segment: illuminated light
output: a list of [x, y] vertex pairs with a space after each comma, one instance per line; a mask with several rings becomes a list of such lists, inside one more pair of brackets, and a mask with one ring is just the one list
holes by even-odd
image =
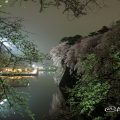
[[34, 69], [36, 67], [34, 63], [32, 66]]
[[8, 99], [4, 99], [4, 100], [0, 102], [0, 105], [3, 105], [7, 100]]
[[34, 76], [17, 76], [11, 77], [1, 76], [0, 78], [5, 78], [11, 80], [18, 80], [24, 78], [32, 78]]
[[5, 1], [5, 3], [8, 3], [10, 1], [6, 0]]
[[36, 69], [38, 68], [34, 68], [34, 72], [33, 69], [24, 68], [26, 69], [19, 68], [15, 69], [10, 68], [6, 68], [1, 71], [0, 72], [1, 73], [20, 73], [18, 74], [22, 73], [26, 74], [24, 73], [32, 73], [32, 72], [36, 73], [38, 71]]
[[32, 74], [36, 74], [37, 73], [37, 69], [34, 69], [32, 72]]
[[22, 72], [22, 69], [16, 69], [20, 72]]
[[[0, 41], [3, 42], [3, 43], [11, 52], [12, 53], [16, 55], [24, 56], [23, 55], [25, 54], [20, 50], [11, 42], [6, 38], [1, 38], [0, 36]], [[8, 3], [8, 0], [6, 0], [5, 3]], [[1, 6], [2, 8], [2, 5]]]
[[4, 44], [5, 46], [10, 48], [11, 46], [8, 42], [4, 42]]

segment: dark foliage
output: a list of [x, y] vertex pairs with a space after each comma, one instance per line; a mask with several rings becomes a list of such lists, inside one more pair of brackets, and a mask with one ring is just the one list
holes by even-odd
[[72, 37], [65, 37], [59, 41], [62, 42], [67, 42], [67, 44], [72, 45], [73, 45], [83, 37], [80, 35], [76, 35]]

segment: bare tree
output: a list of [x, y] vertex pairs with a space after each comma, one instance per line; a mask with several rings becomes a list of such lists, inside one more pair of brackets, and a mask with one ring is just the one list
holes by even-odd
[[104, 0], [13, 0], [12, 4], [14, 4], [18, 2], [20, 3], [20, 5], [24, 2], [29, 2], [27, 1], [35, 2], [39, 2], [40, 8], [40, 12], [44, 11], [44, 9], [51, 7], [55, 7], [60, 8], [60, 6], [63, 10], [63, 14], [66, 13], [69, 15], [71, 15], [77, 18], [83, 15], [86, 15], [91, 8], [94, 8], [96, 6], [101, 8], [104, 4]]

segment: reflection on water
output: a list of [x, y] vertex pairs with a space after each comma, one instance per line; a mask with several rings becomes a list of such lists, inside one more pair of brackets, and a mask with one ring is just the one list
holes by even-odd
[[11, 77], [5, 76], [0, 77], [3, 79], [5, 83], [6, 83], [12, 87], [25, 87], [29, 86], [29, 80], [27, 80], [34, 77], [30, 76], [13, 76]]
[[57, 112], [59, 111], [62, 106], [62, 104], [64, 100], [62, 95], [59, 89], [58, 88], [57, 92], [52, 95], [52, 99], [51, 106], [49, 110], [49, 115], [51, 115], [51, 116]]
[[[62, 98], [57, 86], [54, 81], [53, 78], [54, 73], [49, 72], [45, 72], [41, 71], [37, 77], [21, 77], [23, 78], [18, 77], [18, 79], [12, 79], [14, 78], [7, 79], [7, 81], [11, 86], [16, 87], [18, 88], [15, 88], [19, 91], [29, 93], [30, 95], [29, 103], [30, 107], [30, 108], [35, 115], [36, 120], [43, 120], [42, 118], [50, 113], [51, 115], [54, 112], [61, 103], [61, 98]], [[28, 118], [28, 116], [23, 117], [17, 114], [12, 110], [7, 110], [4, 108], [3, 110], [6, 117], [1, 119], [1, 114], [0, 116], [0, 120], [30, 120], [30, 118]]]
[[3, 73], [29, 73], [33, 72], [34, 69], [30, 68], [23, 68], [25, 69], [21, 68], [0, 68], [0, 72]]
[[[2, 78], [6, 83], [12, 87], [25, 87], [29, 86], [29, 79], [31, 78], [35, 78], [35, 76], [0, 76], [0, 78]], [[38, 69], [33, 70], [32, 74], [33, 73], [34, 75], [37, 71], [37, 70]], [[44, 71], [40, 71], [39, 74], [39, 75], [44, 74]], [[51, 73], [51, 72], [50, 71], [50, 73]]]
[[29, 78], [34, 76], [9, 76], [11, 77], [5, 76], [1, 76], [2, 79], [7, 80], [5, 79], [12, 80], [10, 79], [14, 80], [18, 80], [24, 78]]

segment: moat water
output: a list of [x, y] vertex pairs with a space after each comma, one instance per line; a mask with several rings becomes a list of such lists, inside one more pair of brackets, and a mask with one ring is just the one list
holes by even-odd
[[[55, 73], [45, 72], [43, 73], [38, 73], [40, 74], [36, 77], [31, 78], [27, 79], [29, 80], [29, 84], [26, 86], [24, 86], [16, 87], [16, 89], [22, 92], [28, 93], [30, 96], [29, 101], [29, 105], [31, 110], [35, 115], [35, 120], [43, 120], [44, 117], [49, 114], [52, 109], [54, 109], [55, 106], [53, 105], [55, 101], [56, 100], [52, 100], [57, 98], [54, 98], [58, 96], [56, 96], [58, 89], [59, 91], [57, 84], [55, 83], [53, 78], [54, 74]], [[4, 114], [0, 115], [0, 120], [30, 120], [30, 118], [26, 115], [28, 114], [24, 114], [24, 117], [18, 114], [17, 113], [5, 108], [4, 108], [0, 111], [3, 111]], [[4, 102], [3, 107], [5, 103], [6, 105], [6, 102]], [[58, 100], [57, 100], [58, 102], [60, 101]]]

